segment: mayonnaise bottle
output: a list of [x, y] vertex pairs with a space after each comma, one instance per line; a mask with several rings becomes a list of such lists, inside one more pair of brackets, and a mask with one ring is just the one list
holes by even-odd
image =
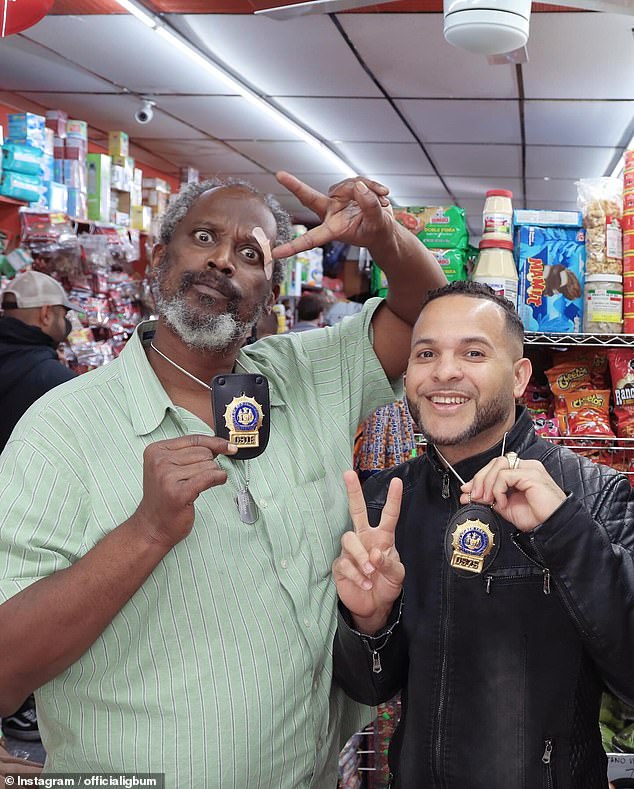
[[513, 255], [513, 244], [512, 240], [496, 241], [483, 238], [478, 246], [480, 251], [472, 277], [473, 281], [480, 282], [490, 286], [496, 294], [503, 296], [509, 300], [513, 306], [517, 309], [518, 287], [518, 275]]
[[483, 214], [483, 231], [482, 238], [486, 240], [507, 241], [512, 241], [512, 225], [513, 213], [512, 202], [513, 192], [508, 190], [487, 190]]

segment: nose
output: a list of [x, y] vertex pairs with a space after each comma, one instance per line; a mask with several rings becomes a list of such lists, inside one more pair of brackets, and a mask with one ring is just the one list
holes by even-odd
[[211, 269], [217, 269], [227, 276], [231, 277], [235, 271], [235, 265], [232, 254], [230, 243], [221, 243], [215, 245], [211, 252], [206, 266]]
[[446, 353], [438, 356], [433, 371], [435, 379], [441, 381], [450, 381], [462, 378], [463, 374], [462, 366], [459, 359], [453, 354]]

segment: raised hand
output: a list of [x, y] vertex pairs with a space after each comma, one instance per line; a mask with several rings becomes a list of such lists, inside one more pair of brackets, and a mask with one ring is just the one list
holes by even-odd
[[462, 486], [461, 504], [466, 504], [470, 501], [492, 504], [499, 515], [511, 523], [520, 531], [528, 532], [549, 518], [566, 499], [566, 494], [554, 481], [540, 461], [528, 459], [516, 459], [511, 469], [508, 458], [504, 456], [492, 460], [475, 475], [472, 480]]
[[194, 502], [203, 491], [226, 482], [228, 474], [220, 468], [215, 459], [218, 454], [232, 455], [237, 451], [237, 447], [221, 438], [196, 434], [156, 442], [146, 447], [143, 459], [143, 497], [133, 517], [152, 539], [171, 548], [189, 534], [194, 522]]
[[375, 181], [361, 177], [346, 179], [331, 187], [327, 196], [309, 186], [289, 173], [281, 171], [276, 174], [278, 181], [319, 217], [322, 223], [299, 237], [274, 249], [272, 253], [275, 258], [286, 257], [324, 244], [335, 239], [357, 246], [370, 247], [394, 225], [393, 213], [387, 195], [390, 189]]
[[395, 547], [395, 530], [399, 515], [403, 488], [401, 479], [395, 478], [391, 481], [379, 525], [374, 528], [369, 525], [366, 506], [360, 484], [356, 474], [349, 469], [343, 475], [347, 490], [350, 514], [354, 530], [345, 533], [341, 539], [342, 552], [332, 565], [333, 576], [340, 599], [353, 616], [355, 624], [360, 631], [370, 634], [376, 632], [385, 624], [394, 602], [401, 592], [405, 571]]

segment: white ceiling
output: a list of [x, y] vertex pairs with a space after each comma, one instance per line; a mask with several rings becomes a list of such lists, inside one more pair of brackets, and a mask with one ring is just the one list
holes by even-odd
[[[282, 22], [246, 14], [167, 14], [166, 21], [273, 103], [328, 142], [357, 171], [383, 180], [399, 202], [418, 205], [456, 202], [465, 208], [473, 235], [478, 236], [485, 189], [512, 188], [515, 206], [575, 208], [575, 179], [608, 174], [634, 132], [634, 16], [573, 13], [533, 13], [529, 43], [530, 62], [523, 66], [489, 66], [484, 58], [450, 47], [442, 37], [442, 15], [433, 13], [385, 13], [308, 16]], [[133, 156], [174, 175], [181, 164], [195, 166], [205, 175], [237, 175], [251, 179], [256, 187], [275, 193], [300, 222], [315, 219], [278, 185], [272, 173], [285, 168], [322, 191], [341, 178], [330, 160], [187, 59], [135, 18], [125, 14], [49, 16], [22, 34], [0, 40], [0, 102], [62, 109], [89, 122], [94, 142], [102, 142], [108, 129], [122, 129], [130, 134]], [[141, 95], [151, 95], [157, 103], [153, 122], [141, 126], [133, 120]]]

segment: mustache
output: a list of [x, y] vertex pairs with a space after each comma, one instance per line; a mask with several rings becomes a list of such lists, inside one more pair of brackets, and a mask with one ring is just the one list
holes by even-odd
[[228, 299], [239, 299], [240, 293], [230, 280], [224, 277], [220, 277], [208, 272], [202, 272], [195, 274], [191, 272], [185, 272], [182, 277], [179, 292], [182, 294], [193, 285], [200, 284], [217, 290]]

